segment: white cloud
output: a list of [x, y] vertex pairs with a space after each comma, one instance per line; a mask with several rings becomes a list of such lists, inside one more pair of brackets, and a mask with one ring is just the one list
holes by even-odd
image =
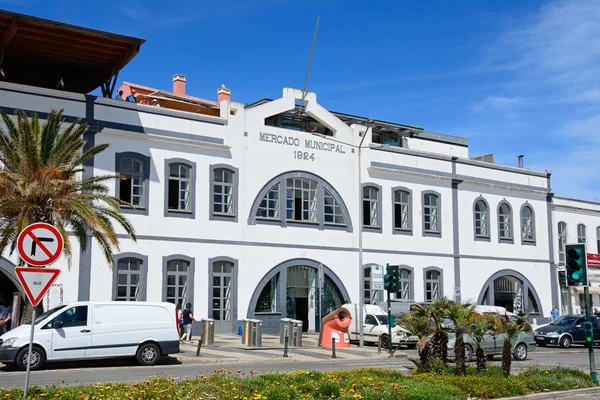
[[477, 112], [479, 112], [490, 109], [506, 109], [511, 108], [517, 106], [523, 106], [531, 102], [532, 99], [519, 96], [495, 96], [487, 96], [482, 100], [473, 104], [472, 109]]

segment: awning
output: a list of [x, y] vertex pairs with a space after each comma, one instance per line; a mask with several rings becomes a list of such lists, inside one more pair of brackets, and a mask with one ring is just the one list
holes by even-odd
[[[589, 293], [592, 294], [600, 294], [600, 287], [589, 287]], [[584, 292], [584, 288], [582, 287], [576, 287], [572, 289], [577, 293], [579, 294], [583, 294]]]

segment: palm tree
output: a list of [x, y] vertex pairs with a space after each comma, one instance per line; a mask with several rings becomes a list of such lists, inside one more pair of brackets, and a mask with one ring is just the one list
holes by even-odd
[[[57, 111], [52, 110], [42, 126], [36, 113], [29, 119], [24, 111], [16, 111], [16, 122], [5, 113], [0, 111], [6, 130], [0, 128], [0, 158], [3, 168], [0, 172], [0, 254], [9, 247], [11, 255], [15, 248], [17, 236], [24, 227], [34, 222], [45, 222], [56, 226], [63, 238], [64, 244], [63, 252], [70, 268], [72, 251], [68, 235], [69, 231], [76, 237], [82, 251], [87, 249], [87, 236], [91, 235], [98, 242], [108, 263], [113, 264], [113, 249], [118, 251], [118, 239], [113, 224], [115, 220], [135, 242], [134, 226], [122, 215], [119, 201], [110, 195], [106, 183], [118, 178], [112, 174], [82, 179], [83, 164], [110, 146], [105, 144], [85, 148], [84, 134], [88, 128], [76, 120], [63, 130], [63, 110]], [[22, 316], [24, 321], [31, 317], [31, 307], [29, 303]]]
[[502, 334], [504, 337], [502, 357], [502, 368], [504, 376], [506, 377], [510, 376], [512, 356], [512, 340], [517, 338], [521, 331], [529, 332], [531, 331], [531, 327], [521, 315], [516, 319], [510, 319], [508, 315], [498, 316], [494, 318], [494, 328], [496, 334]]
[[456, 337], [454, 346], [454, 350], [456, 363], [456, 375], [462, 375], [466, 374], [465, 351], [464, 337], [463, 336], [466, 332], [467, 327], [470, 323], [472, 321], [475, 307], [474, 305], [469, 305], [458, 303], [449, 304], [447, 311], [447, 315], [454, 324], [455, 326]]
[[488, 317], [474, 313], [470, 322], [467, 326], [466, 329], [467, 334], [472, 338], [476, 345], [476, 363], [478, 372], [487, 370], [487, 361], [484, 349], [483, 349], [482, 345], [484, 338], [490, 327], [490, 321]]

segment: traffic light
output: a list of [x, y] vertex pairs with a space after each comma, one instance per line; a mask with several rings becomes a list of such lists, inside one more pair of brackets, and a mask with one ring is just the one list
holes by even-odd
[[387, 264], [386, 267], [386, 275], [384, 275], [384, 288], [389, 292], [396, 292], [399, 288], [399, 274], [400, 272], [398, 266], [394, 266]]
[[587, 259], [586, 246], [583, 242], [578, 244], [568, 244], [565, 246], [566, 264], [567, 286], [577, 286], [579, 287], [588, 286]]
[[586, 344], [592, 344], [593, 340], [593, 330], [592, 323], [588, 321], [587, 321], [585, 322], [584, 323], [584, 332]]

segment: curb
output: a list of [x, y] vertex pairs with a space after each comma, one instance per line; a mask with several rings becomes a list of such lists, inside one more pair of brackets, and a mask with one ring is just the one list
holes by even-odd
[[600, 394], [600, 387], [591, 387], [593, 388], [576, 389], [568, 391], [550, 392], [532, 394], [523, 396], [499, 398], [495, 400], [502, 400], [525, 399], [534, 399], [538, 400], [547, 399], [556, 399], [569, 398], [575, 395], [586, 394]]

